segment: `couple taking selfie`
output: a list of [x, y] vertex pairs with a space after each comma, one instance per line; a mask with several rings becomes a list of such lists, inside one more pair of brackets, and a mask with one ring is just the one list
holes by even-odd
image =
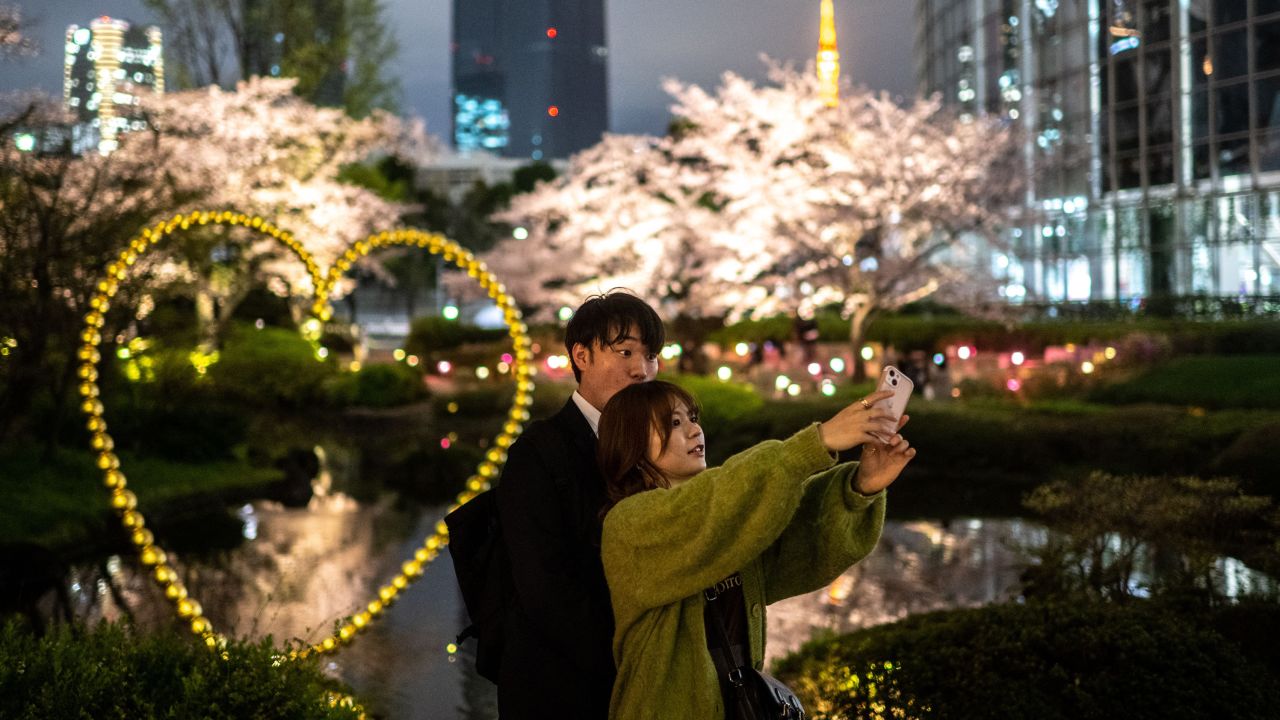
[[[533, 423], [513, 445], [493, 497], [502, 561], [501, 647], [493, 649], [500, 715], [504, 720], [528, 718], [654, 718], [691, 719], [804, 717], [799, 703], [785, 686], [763, 672], [766, 605], [824, 587], [873, 549], [882, 531], [886, 489], [916, 453], [901, 436], [903, 393], [875, 392], [786, 439], [766, 440], [709, 469], [697, 399], [673, 384], [654, 380], [665, 335], [656, 311], [634, 295], [615, 291], [588, 299], [568, 322], [565, 341], [579, 387], [553, 417]], [[837, 463], [836, 453], [861, 445], [861, 462]]]

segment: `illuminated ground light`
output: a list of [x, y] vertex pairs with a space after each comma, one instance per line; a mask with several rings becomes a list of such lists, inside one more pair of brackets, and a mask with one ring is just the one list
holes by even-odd
[[807, 367], [809, 374], [813, 376], [819, 376], [822, 372], [822, 365], [816, 362], [811, 362]]
[[720, 381], [729, 381], [732, 376], [732, 370], [727, 366], [720, 366], [717, 371], [717, 376]]
[[860, 355], [862, 359], [868, 361], [874, 358], [874, 351], [872, 347], [868, 346], [864, 346], [861, 350]]
[[832, 372], [839, 374], [844, 372], [846, 368], [845, 361], [840, 357], [830, 359], [829, 366]]
[[443, 317], [448, 320], [456, 320], [459, 315], [459, 309], [454, 304], [448, 304], [443, 307], [441, 312]]
[[957, 350], [957, 357], [962, 360], [968, 360], [975, 354], [972, 348], [968, 346], [960, 346]]
[[1018, 379], [1014, 378], [1007, 379], [1006, 385], [1007, 389], [1012, 392], [1017, 392], [1021, 389], [1022, 385]]
[[449, 361], [445, 360], [440, 360], [436, 366], [437, 372], [443, 375], [450, 373], [452, 369], [452, 365]]
[[1095, 368], [1094, 364], [1090, 361], [1086, 361], [1081, 364], [1081, 372], [1085, 374], [1090, 374], [1094, 372]]
[[798, 396], [801, 392], [801, 387], [797, 384], [792, 383], [787, 388], [787, 394], [792, 397]]
[[1116, 348], [1108, 346], [1104, 351], [1104, 355], [1107, 360], [1111, 360], [1115, 358], [1117, 354]]
[[748, 344], [744, 342], [740, 342], [735, 345], [735, 351], [737, 355], [741, 357], [745, 357], [750, 351]]
[[775, 380], [775, 389], [779, 391], [784, 391], [792, 384], [790, 379], [785, 375], [778, 375]]
[[1011, 363], [1016, 366], [1021, 366], [1025, 361], [1025, 355], [1021, 352], [1016, 351], [1011, 354], [1010, 359]]
[[828, 379], [823, 381], [821, 385], [821, 393], [825, 396], [830, 397], [836, 394], [836, 387], [832, 381]]

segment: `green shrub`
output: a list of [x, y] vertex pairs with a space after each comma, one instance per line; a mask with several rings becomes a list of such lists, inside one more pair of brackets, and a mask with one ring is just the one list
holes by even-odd
[[277, 650], [267, 641], [252, 643], [240, 641], [228, 643], [226, 660], [185, 634], [172, 631], [143, 636], [118, 625], [101, 624], [93, 629], [57, 627], [39, 639], [12, 621], [0, 633], [0, 718], [200, 718], [237, 720], [241, 718], [337, 719], [359, 717], [356, 709], [330, 705], [330, 693], [346, 694], [338, 684], [324, 675], [317, 659], [276, 663]]
[[[104, 387], [104, 398], [110, 430], [117, 448], [146, 455], [187, 462], [202, 462], [230, 459], [236, 446], [247, 437], [249, 419], [245, 408], [221, 395], [210, 380], [198, 376], [188, 357], [189, 350], [153, 348], [142, 358], [129, 359], [137, 372], [139, 362], [146, 362], [146, 377], [128, 381], [123, 373], [118, 373]], [[118, 362], [109, 366], [114, 368], [127, 363]]]
[[695, 397], [701, 406], [702, 413], [701, 418], [703, 424], [713, 428], [733, 420], [759, 411], [764, 405], [764, 401], [750, 384], [739, 382], [723, 382], [714, 377], [686, 374], [679, 374], [660, 378], [677, 384]]
[[[901, 622], [810, 642], [774, 666], [780, 678], [797, 692], [814, 718], [906, 717], [1030, 719], [1083, 718], [1273, 718], [1280, 691], [1272, 656], [1247, 655], [1245, 648], [1216, 632], [1206, 614], [1185, 616], [1149, 602], [1125, 603], [1036, 603], [1000, 605], [911, 616]], [[1277, 608], [1272, 605], [1266, 614], [1274, 628]]]
[[413, 320], [405, 346], [406, 352], [423, 356], [427, 356], [434, 352], [453, 349], [469, 343], [486, 343], [499, 341], [507, 337], [507, 331], [503, 329], [488, 329], [453, 321], [437, 316], [425, 316]]
[[356, 406], [360, 407], [383, 408], [408, 404], [427, 397], [428, 392], [422, 381], [422, 373], [401, 363], [366, 365], [356, 372], [345, 373], [329, 378], [324, 385], [324, 392], [329, 404], [341, 407]]
[[1091, 396], [1094, 401], [1112, 403], [1136, 403], [1143, 402], [1198, 406], [1205, 408], [1257, 408], [1280, 409], [1280, 356], [1265, 355], [1257, 356], [1243, 355], [1235, 356], [1206, 355], [1176, 358], [1152, 368], [1124, 382], [1099, 387]]
[[313, 348], [296, 330], [268, 327], [259, 330], [251, 326], [235, 326], [221, 349], [218, 361], [209, 368], [208, 375], [221, 395], [252, 407], [270, 407], [305, 408], [323, 399], [322, 383], [337, 372], [332, 363], [317, 360]]

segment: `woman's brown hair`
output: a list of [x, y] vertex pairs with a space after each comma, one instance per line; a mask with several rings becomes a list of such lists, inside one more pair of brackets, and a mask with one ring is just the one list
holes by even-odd
[[651, 430], [656, 430], [661, 438], [661, 447], [665, 450], [672, 431], [671, 419], [673, 410], [682, 402], [692, 415], [698, 413], [698, 403], [685, 389], [664, 380], [630, 385], [614, 395], [603, 409], [599, 425], [597, 458], [606, 486], [606, 503], [601, 512], [602, 518], [616, 503], [629, 496], [657, 488], [670, 488], [669, 482], [648, 458]]

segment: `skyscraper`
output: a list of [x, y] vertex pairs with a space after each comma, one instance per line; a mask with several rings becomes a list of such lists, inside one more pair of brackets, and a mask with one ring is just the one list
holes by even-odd
[[1011, 299], [1139, 301], [1143, 298], [1217, 296], [1273, 304], [1280, 295], [1280, 0], [917, 0], [918, 82], [923, 94], [938, 93], [962, 114], [995, 116], [1024, 129], [1023, 166], [1032, 183], [1025, 200], [1032, 221], [1011, 231], [1012, 256], [997, 259], [1010, 276], [1006, 290]]
[[90, 22], [88, 27], [69, 25], [66, 35], [64, 72], [64, 101], [66, 108], [74, 114], [80, 128], [87, 128], [88, 142], [79, 142], [80, 147], [91, 143], [104, 155], [117, 148], [120, 133], [146, 128], [146, 123], [140, 105], [143, 95], [164, 93], [164, 73], [161, 30], [155, 26], [136, 27], [125, 21], [104, 16]]
[[562, 158], [597, 143], [608, 126], [607, 67], [603, 0], [455, 0], [453, 11], [452, 64], [453, 140], [459, 150], [481, 149], [510, 157], [541, 159]]

